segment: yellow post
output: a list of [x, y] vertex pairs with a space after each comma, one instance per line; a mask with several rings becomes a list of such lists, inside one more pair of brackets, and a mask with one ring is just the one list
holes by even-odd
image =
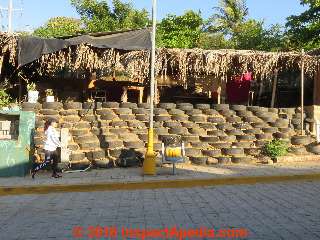
[[156, 173], [156, 168], [155, 159], [156, 155], [153, 148], [153, 128], [149, 128], [148, 133], [148, 143], [146, 155], [144, 161], [143, 167], [143, 171], [145, 175], [155, 175]]

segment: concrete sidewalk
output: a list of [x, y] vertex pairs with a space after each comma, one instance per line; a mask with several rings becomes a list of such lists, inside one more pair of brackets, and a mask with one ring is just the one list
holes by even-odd
[[177, 167], [176, 175], [172, 175], [172, 166], [157, 168], [157, 176], [143, 176], [141, 168], [114, 169], [96, 170], [91, 170], [87, 172], [75, 173], [64, 173], [63, 178], [55, 179], [50, 177], [50, 173], [39, 173], [34, 180], [30, 176], [24, 177], [0, 178], [0, 195], [30, 194], [34, 192], [41, 193], [76, 191], [92, 191], [130, 189], [163, 188], [186, 187], [216, 185], [229, 184], [251, 184], [259, 182], [289, 181], [296, 180], [316, 180], [320, 179], [320, 161], [308, 162], [282, 163], [267, 165], [262, 164], [238, 165], [216, 165], [211, 167], [205, 166], [183, 165]]

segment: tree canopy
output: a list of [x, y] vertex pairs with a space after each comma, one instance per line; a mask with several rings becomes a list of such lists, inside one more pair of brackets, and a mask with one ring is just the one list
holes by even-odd
[[107, 1], [87, 0], [71, 0], [71, 4], [75, 7], [81, 18], [85, 26], [85, 30], [89, 32], [95, 32], [112, 31], [134, 29], [146, 27], [150, 23], [148, 11], [144, 9], [140, 10], [134, 9], [131, 3], [125, 3], [120, 0], [113, 0], [112, 3], [113, 7], [111, 7]]
[[34, 31], [33, 35], [41, 37], [49, 38], [54, 37], [60, 37], [74, 35], [82, 31], [81, 23], [82, 22], [78, 19], [67, 17], [56, 17], [49, 19], [44, 25], [44, 26], [38, 28]]
[[291, 48], [300, 48], [311, 49], [320, 47], [320, 0], [300, 0], [301, 4], [308, 7], [308, 9], [299, 15], [293, 16], [288, 17], [288, 21], [286, 25], [288, 29], [288, 35], [290, 42]]

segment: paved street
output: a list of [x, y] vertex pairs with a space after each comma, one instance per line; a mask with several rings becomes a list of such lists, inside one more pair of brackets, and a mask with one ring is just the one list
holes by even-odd
[[[176, 225], [178, 228], [195, 229], [199, 227], [213, 228], [217, 230], [223, 228], [247, 228], [251, 236], [245, 239], [268, 239], [272, 240], [283, 239], [320, 239], [320, 182], [292, 182], [288, 183], [245, 185], [209, 187], [205, 188], [147, 190], [131, 191], [72, 193], [68, 193], [41, 195], [28, 195], [0, 197], [0, 222], [1, 238], [6, 240], [17, 239], [25, 240], [34, 239], [89, 239], [87, 229], [91, 226], [117, 226], [120, 232], [121, 227], [129, 227], [143, 229], [149, 228], [162, 229]], [[85, 238], [73, 238], [72, 230], [76, 225], [83, 228]], [[121, 239], [120, 233], [117, 239]]]

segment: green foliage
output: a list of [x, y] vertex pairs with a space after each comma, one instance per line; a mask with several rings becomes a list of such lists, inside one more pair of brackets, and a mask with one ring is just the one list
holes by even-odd
[[56, 17], [49, 19], [47, 23], [44, 26], [40, 27], [34, 31], [33, 35], [41, 37], [49, 38], [54, 37], [59, 37], [75, 35], [81, 32], [82, 30], [81, 25], [82, 25], [80, 20], [78, 19], [71, 18], [67, 17]]
[[27, 91], [36, 91], [36, 84], [33, 82], [29, 83], [27, 85]]
[[222, 32], [227, 35], [232, 35], [240, 31], [240, 27], [245, 21], [248, 14], [248, 9], [246, 5], [245, 0], [220, 0], [219, 7], [215, 7], [214, 10], [216, 11], [209, 20], [209, 24], [208, 31], [211, 32]]
[[274, 159], [278, 157], [285, 156], [288, 152], [288, 147], [287, 143], [283, 141], [278, 139], [275, 139], [265, 145], [264, 150], [264, 152], [265, 154], [273, 159]]
[[300, 48], [311, 49], [320, 47], [320, 0], [300, 0], [301, 4], [309, 8], [304, 12], [299, 15], [293, 16], [288, 17], [288, 21], [286, 25], [288, 29], [288, 34], [292, 48], [298, 49]]
[[180, 16], [173, 15], [169, 15], [161, 21], [161, 22], [158, 26], [158, 35], [157, 42], [159, 47], [176, 48], [192, 48], [196, 47], [201, 35], [202, 29], [203, 20], [200, 13], [197, 13], [193, 11], [187, 11], [184, 15]]
[[149, 13], [145, 9], [141, 10], [134, 9], [131, 3], [124, 3], [119, 0], [112, 0], [113, 8], [110, 7], [107, 1], [87, 0], [71, 0], [71, 4], [75, 7], [80, 16], [85, 26], [86, 31], [91, 32], [97, 32], [112, 31], [134, 29], [146, 27], [150, 24]]
[[200, 35], [200, 36], [198, 44], [198, 47], [204, 49], [225, 49], [234, 48], [234, 43], [231, 41], [226, 39], [224, 35], [221, 33], [209, 33], [205, 32]]
[[11, 97], [6, 93], [5, 89], [0, 89], [0, 108], [5, 107], [6, 107], [10, 104], [11, 100]]

